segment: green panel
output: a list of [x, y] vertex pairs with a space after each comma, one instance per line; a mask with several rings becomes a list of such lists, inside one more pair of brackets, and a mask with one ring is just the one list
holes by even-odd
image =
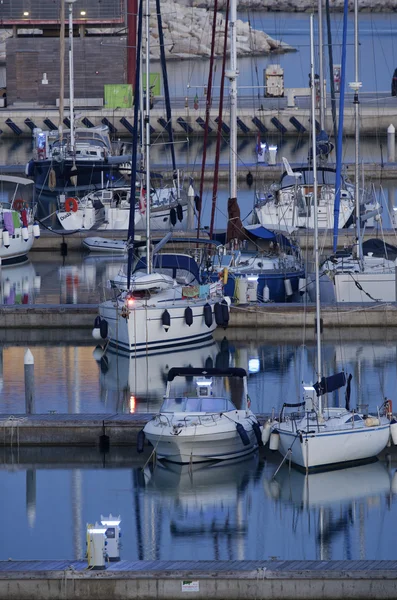
[[[159, 96], [161, 95], [160, 74], [158, 73], [150, 73], [150, 86], [152, 93], [153, 96]], [[144, 72], [143, 77], [143, 88], [145, 91], [146, 87], [146, 75]]]
[[132, 84], [105, 84], [104, 87], [104, 96], [105, 102], [103, 107], [113, 109], [122, 108], [132, 108]]

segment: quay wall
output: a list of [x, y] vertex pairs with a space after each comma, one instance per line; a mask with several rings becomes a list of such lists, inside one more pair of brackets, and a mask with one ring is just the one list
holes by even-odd
[[[238, 108], [238, 116], [241, 121], [238, 131], [238, 135], [250, 135], [255, 138], [261, 130], [262, 136], [280, 134], [280, 125], [285, 129], [284, 134], [310, 138], [310, 108], [288, 107], [275, 107], [259, 109], [251, 106]], [[48, 126], [44, 121], [49, 119], [57, 128], [59, 124], [59, 109], [52, 107], [41, 108], [31, 106], [16, 108], [12, 106], [0, 110], [0, 125], [1, 137], [32, 137], [32, 123], [37, 127], [48, 130]], [[133, 122], [133, 109], [103, 109], [93, 108], [80, 110], [81, 119], [86, 118], [95, 126], [111, 123], [113, 136], [131, 139], [131, 129]], [[360, 134], [364, 136], [379, 135], [379, 131], [386, 137], [388, 127], [392, 123], [397, 129], [397, 106], [385, 106], [380, 110], [366, 106], [361, 106]], [[196, 110], [192, 107], [173, 108], [173, 128], [177, 136], [204, 135], [202, 124], [206, 117], [204, 107]], [[150, 121], [153, 135], [161, 135], [167, 133], [163, 125], [168, 122], [165, 108], [152, 108]], [[344, 135], [353, 137], [355, 130], [353, 107], [346, 107], [344, 113]], [[325, 126], [326, 131], [332, 131], [332, 117], [330, 109], [326, 109]], [[218, 116], [218, 110], [211, 109], [209, 121], [213, 124]], [[230, 126], [229, 115], [225, 114], [223, 120], [227, 127]], [[212, 126], [212, 136], [216, 136], [216, 127]], [[259, 131], [256, 119], [262, 124]], [[301, 127], [297, 130], [296, 120], [300, 123]], [[277, 118], [276, 125], [273, 118]]]
[[[190, 595], [197, 600], [256, 600], [263, 597], [272, 600], [332, 600], [343, 597], [352, 599], [369, 600], [395, 598], [397, 589], [394, 561], [382, 561], [382, 567], [371, 569], [377, 561], [271, 561], [206, 561], [190, 562], [142, 561], [131, 564], [132, 570], [122, 570], [124, 561], [103, 571], [86, 570], [86, 563], [80, 562], [63, 561], [62, 570], [51, 570], [51, 561], [33, 561], [29, 570], [29, 561], [21, 562], [21, 571], [13, 570], [19, 566], [11, 561], [0, 574], [0, 600], [80, 600], [90, 598], [98, 600], [175, 600], [186, 597], [186, 587], [189, 582], [194, 585]], [[32, 570], [34, 566], [40, 570]]]
[[[78, 328], [92, 329], [98, 310], [96, 303], [91, 305], [34, 305], [0, 306], [0, 320], [1, 330], [37, 328], [41, 330], [58, 328], [63, 329]], [[315, 328], [315, 304], [286, 303], [284, 304], [269, 303], [261, 304], [231, 306], [229, 328], [278, 329], [289, 332], [294, 329], [296, 331], [304, 327], [309, 330], [311, 322]], [[323, 305], [321, 312], [323, 328], [397, 328], [397, 303], [345, 304]]]

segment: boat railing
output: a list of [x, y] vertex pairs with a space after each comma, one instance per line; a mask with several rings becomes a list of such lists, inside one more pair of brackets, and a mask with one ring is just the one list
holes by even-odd
[[221, 413], [211, 413], [199, 414], [189, 413], [184, 417], [178, 418], [178, 423], [173, 422], [174, 414], [170, 412], [170, 416], [162, 413], [156, 416], [161, 426], [169, 425], [167, 426], [171, 427], [184, 426], [188, 426], [192, 425], [192, 419], [194, 419], [194, 424], [198, 424], [203, 425], [208, 424], [208, 421], [212, 421], [214, 425], [218, 419], [219, 420]]

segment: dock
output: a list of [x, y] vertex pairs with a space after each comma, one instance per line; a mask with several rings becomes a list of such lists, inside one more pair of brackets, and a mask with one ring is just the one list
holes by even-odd
[[188, 596], [197, 600], [256, 600], [260, 599], [275, 600], [333, 600], [339, 598], [370, 600], [395, 598], [397, 594], [397, 583], [396, 579], [397, 561], [388, 560], [382, 561], [282, 561], [278, 560], [216, 561], [124, 561], [109, 564], [105, 570], [88, 570], [86, 561], [57, 560], [49, 561], [9, 561], [0, 562], [0, 600], [81, 600], [85, 599], [108, 600], [177, 600]]
[[[37, 304], [31, 305], [0, 306], [0, 319], [1, 325], [0, 332], [4, 333], [12, 329], [17, 330], [25, 330], [38, 329], [42, 330], [63, 329], [92, 329], [98, 312], [98, 304]], [[277, 328], [287, 331], [299, 332], [304, 327], [309, 330], [307, 334], [310, 338], [311, 323], [314, 336], [316, 308], [314, 303], [274, 303], [270, 302], [265, 304], [239, 305], [231, 305], [230, 316], [228, 328], [273, 330]], [[375, 303], [348, 303], [323, 305], [321, 311], [322, 325], [324, 329], [347, 328], [397, 328], [397, 303]]]

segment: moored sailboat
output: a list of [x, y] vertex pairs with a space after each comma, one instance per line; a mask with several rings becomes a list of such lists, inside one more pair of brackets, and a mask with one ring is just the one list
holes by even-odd
[[[220, 322], [215, 316], [215, 307], [219, 305], [222, 316], [222, 324], [227, 325], [228, 319], [228, 305], [222, 294], [222, 290], [219, 284], [200, 286], [196, 281], [194, 285], [180, 285], [172, 275], [163, 273], [153, 268], [153, 256], [151, 242], [150, 218], [146, 219], [146, 255], [144, 263], [139, 263], [133, 272], [135, 221], [135, 200], [134, 193], [130, 194], [131, 201], [128, 235], [127, 287], [113, 299], [102, 302], [99, 306], [99, 315], [95, 321], [94, 337], [108, 340], [110, 346], [114, 349], [131, 354], [139, 354], [164, 352], [186, 344], [191, 347], [208, 342], [211, 338], [213, 331]], [[150, 99], [146, 94], [145, 119], [145, 157], [146, 189], [150, 189]], [[137, 176], [137, 155], [138, 135], [136, 126], [133, 134], [131, 190], [135, 191]], [[134, 104], [134, 122], [138, 123], [139, 113], [140, 66], [138, 62], [136, 73]], [[146, 89], [149, 89], [150, 62], [149, 35], [146, 35]], [[138, 25], [138, 46], [141, 50], [142, 36], [142, 0], [141, 1]], [[146, 27], [149, 28], [149, 1], [146, 0]], [[147, 211], [150, 216], [151, 207], [149, 201]]]
[[[350, 384], [344, 372], [326, 377], [322, 376], [321, 322], [320, 303], [319, 250], [317, 211], [317, 168], [315, 152], [313, 158], [313, 186], [315, 219], [314, 225], [316, 304], [317, 372], [317, 383], [304, 386], [305, 395], [302, 402], [294, 404], [285, 402], [278, 418], [271, 426], [266, 427], [266, 433], [272, 435], [271, 448], [280, 450], [285, 460], [289, 460], [297, 466], [309, 472], [316, 469], [326, 469], [375, 459], [386, 446], [390, 436], [391, 405], [382, 399], [376, 415], [372, 416], [365, 412], [350, 410], [350, 394], [348, 386], [346, 390], [346, 407], [324, 407], [323, 396]], [[314, 81], [313, 15], [310, 21], [311, 37], [311, 74]], [[313, 116], [315, 109], [315, 93], [312, 85], [311, 106]], [[298, 411], [285, 415], [285, 408], [293, 408]], [[313, 132], [313, 146], [315, 143], [315, 133]]]

